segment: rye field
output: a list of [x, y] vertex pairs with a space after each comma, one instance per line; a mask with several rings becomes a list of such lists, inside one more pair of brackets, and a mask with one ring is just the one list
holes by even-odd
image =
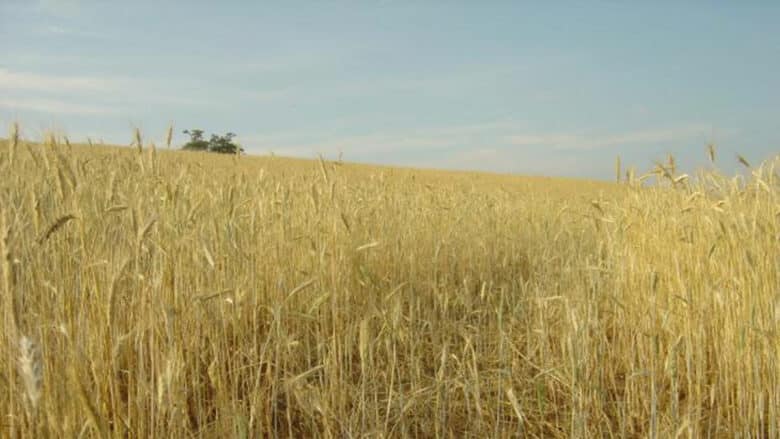
[[574, 437], [779, 437], [780, 425], [780, 160], [745, 166], [744, 176], [725, 176], [714, 169], [686, 176], [669, 159], [646, 174], [617, 168], [619, 183], [379, 167], [338, 162], [171, 151], [145, 143], [137, 132], [134, 148], [76, 145], [54, 136], [39, 142], [22, 139], [14, 129], [0, 147], [0, 312], [0, 437], [202, 437], [207, 438]]

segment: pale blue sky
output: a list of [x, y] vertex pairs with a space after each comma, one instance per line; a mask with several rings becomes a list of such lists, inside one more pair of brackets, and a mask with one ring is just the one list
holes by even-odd
[[780, 2], [470, 2], [418, 1], [309, 2], [37, 1], [0, 0], [0, 123], [19, 120], [30, 138], [54, 127], [77, 139], [102, 138], [107, 142], [128, 144], [134, 125], [159, 140], [170, 120], [179, 131], [197, 127], [210, 132], [236, 132], [249, 153], [315, 157], [317, 153], [350, 161], [428, 167], [612, 179], [615, 156], [646, 169], [671, 151], [685, 167], [705, 163], [704, 145], [714, 138], [725, 169], [731, 170], [736, 151], [755, 163], [780, 151]]

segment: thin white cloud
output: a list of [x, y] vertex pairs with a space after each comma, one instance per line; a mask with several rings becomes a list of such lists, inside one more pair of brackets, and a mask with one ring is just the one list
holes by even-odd
[[59, 18], [71, 18], [77, 16], [81, 13], [83, 4], [82, 0], [38, 0], [35, 4], [36, 10], [42, 13]]
[[427, 95], [446, 96], [465, 93], [493, 83], [499, 78], [516, 73], [523, 69], [510, 65], [495, 65], [454, 72], [442, 72], [420, 76], [384, 76], [375, 78], [328, 82], [304, 86], [294, 85], [273, 89], [247, 92], [243, 95], [252, 102], [266, 103], [283, 100], [299, 102], [303, 101], [320, 100], [336, 97], [359, 97], [382, 96], [388, 93], [418, 93]]
[[357, 135], [331, 138], [326, 140], [304, 140], [300, 141], [290, 140], [281, 141], [251, 136], [237, 138], [243, 145], [257, 151], [272, 151], [277, 154], [301, 157], [313, 157], [320, 153], [330, 155], [342, 152], [346, 155], [362, 155], [368, 153], [396, 152], [406, 150], [434, 150], [452, 147], [454, 139], [445, 136], [427, 135], [405, 135], [401, 133], [396, 135], [388, 134]]
[[15, 111], [23, 110], [51, 114], [72, 114], [95, 115], [109, 114], [116, 113], [115, 109], [109, 107], [95, 106], [81, 104], [49, 99], [39, 99], [21, 98], [17, 99], [11, 98], [0, 98], [0, 107]]
[[[518, 127], [520, 123], [510, 120], [497, 120], [447, 126], [439, 126], [418, 130], [412, 130], [405, 132], [377, 133], [331, 137], [330, 139], [318, 139], [315, 145], [323, 146], [348, 145], [363, 145], [376, 143], [383, 144], [418, 144], [426, 140], [436, 144], [450, 144], [465, 140], [472, 140], [476, 137], [497, 136]], [[307, 144], [312, 144], [304, 139], [299, 131], [282, 131], [273, 133], [253, 134], [242, 135], [239, 140], [248, 144], [282, 145]]]
[[670, 146], [693, 139], [704, 139], [711, 128], [703, 124], [693, 124], [676, 127], [634, 131], [615, 134], [593, 135], [550, 133], [507, 135], [522, 124], [508, 120], [504, 120], [404, 132], [380, 133], [331, 137], [326, 139], [305, 137], [293, 132], [241, 136], [239, 140], [246, 146], [255, 150], [272, 150], [277, 153], [299, 156], [310, 156], [317, 153], [332, 153], [340, 151], [357, 154], [411, 151], [439, 151], [466, 148], [472, 151], [496, 152], [495, 147], [511, 146], [546, 147], [559, 151], [588, 151], [606, 148], [647, 144], [669, 143]]
[[528, 175], [537, 175], [556, 176], [573, 175], [594, 177], [600, 175], [591, 160], [576, 155], [568, 154], [540, 155], [536, 153], [520, 151], [510, 148], [497, 148], [487, 147], [458, 151], [454, 151], [434, 160], [421, 163], [423, 167], [463, 170], [509, 173]]
[[85, 91], [104, 92], [113, 90], [118, 88], [120, 84], [118, 80], [98, 77], [78, 76], [65, 76], [45, 75], [33, 73], [14, 72], [7, 69], [0, 68], [0, 89], [23, 90], [30, 90], [52, 92]]
[[95, 38], [103, 38], [106, 36], [102, 33], [68, 27], [64, 27], [59, 25], [45, 25], [37, 28], [37, 31], [42, 34], [63, 37], [70, 37]]
[[293, 49], [286, 47], [277, 52], [267, 53], [261, 58], [251, 58], [244, 60], [239, 64], [226, 61], [219, 66], [222, 71], [229, 71], [244, 75], [249, 74], [265, 74], [296, 73], [301, 71], [326, 70], [343, 65], [344, 61], [357, 56], [362, 47], [358, 44], [333, 46], [323, 42], [311, 41], [304, 48]]
[[654, 144], [668, 142], [678, 142], [705, 136], [712, 128], [704, 124], [690, 124], [682, 126], [634, 131], [615, 134], [599, 135], [592, 135], [561, 133], [540, 133], [513, 135], [508, 138], [510, 144], [516, 146], [542, 146], [551, 147], [558, 150], [592, 150], [611, 147], [644, 144]]
[[[345, 160], [390, 160], [398, 164], [451, 169], [469, 169], [539, 175], [564, 175], [599, 176], [602, 172], [600, 159], [594, 160], [595, 155], [583, 153], [602, 148], [667, 143], [672, 147], [694, 140], [703, 139], [710, 128], [703, 124], [691, 124], [673, 127], [632, 131], [614, 134], [591, 135], [556, 133], [513, 135], [524, 123], [510, 120], [495, 121], [403, 132], [385, 132], [320, 139], [315, 136], [303, 137], [292, 132], [285, 132], [246, 136], [239, 139], [248, 150], [258, 153], [272, 151], [277, 155], [312, 158], [320, 153], [329, 158], [335, 158], [341, 151]], [[516, 146], [543, 147], [551, 149], [552, 155], [541, 157], [536, 149], [523, 149]], [[410, 161], [411, 154], [418, 158]]]
[[314, 139], [301, 137], [300, 133], [288, 132], [239, 136], [237, 140], [246, 147], [256, 151], [272, 151], [277, 154], [301, 157], [312, 157], [319, 153], [330, 155], [342, 152], [347, 156], [373, 153], [415, 151], [440, 151], [464, 146], [475, 147], [488, 144], [496, 144], [499, 140], [499, 136], [518, 126], [515, 122], [504, 120], [433, 128], [429, 129], [387, 133], [380, 132], [368, 134], [336, 136], [324, 139], [318, 138]]
[[[31, 106], [57, 108], [57, 105], [37, 105], [40, 101], [55, 102], [50, 100], [54, 96], [57, 100], [66, 95], [69, 101], [78, 101], [83, 103], [75, 106], [85, 109], [97, 102], [104, 106], [112, 103], [122, 107], [145, 106], [151, 104], [193, 106], [215, 105], [210, 102], [192, 97], [168, 81], [140, 78], [89, 76], [64, 76], [15, 71], [0, 67], [0, 91], [8, 91], [7, 95], [25, 98], [23, 102], [36, 102]], [[106, 111], [78, 111], [82, 113], [103, 113]], [[67, 104], [68, 108], [73, 104]]]

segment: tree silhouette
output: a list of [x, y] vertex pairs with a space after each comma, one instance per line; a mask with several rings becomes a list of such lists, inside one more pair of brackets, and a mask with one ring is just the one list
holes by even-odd
[[218, 153], [231, 154], [243, 153], [244, 149], [232, 140], [237, 135], [231, 132], [221, 136], [212, 134], [208, 141], [204, 140], [204, 131], [199, 129], [193, 129], [191, 130], [184, 130], [183, 133], [190, 135], [190, 141], [182, 147], [183, 150], [196, 151], [206, 151]]
[[190, 141], [182, 147], [183, 150], [198, 151], [207, 151], [209, 148], [209, 143], [203, 139], [203, 130], [197, 129], [191, 130], [184, 130], [183, 133], [190, 135]]

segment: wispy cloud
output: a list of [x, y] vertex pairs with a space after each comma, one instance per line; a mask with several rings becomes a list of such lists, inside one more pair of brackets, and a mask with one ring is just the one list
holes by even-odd
[[78, 29], [71, 27], [66, 27], [59, 25], [42, 25], [35, 30], [41, 34], [62, 37], [98, 38], [105, 38], [106, 35], [102, 33], [82, 29]]
[[52, 16], [60, 18], [70, 18], [80, 14], [83, 6], [83, 1], [79, 0], [38, 0], [34, 3], [36, 11]]
[[550, 147], [557, 150], [593, 150], [621, 146], [627, 146], [643, 144], [654, 144], [668, 142], [678, 142], [705, 136], [712, 128], [706, 124], [690, 124], [681, 126], [635, 131], [613, 134], [596, 135], [561, 133], [539, 133], [512, 135], [508, 139], [510, 144], [516, 146], [541, 146]]
[[410, 93], [440, 96], [450, 96], [467, 93], [483, 87], [490, 86], [503, 78], [508, 77], [523, 69], [509, 65], [490, 65], [452, 72], [442, 71], [421, 75], [410, 76], [384, 75], [365, 79], [357, 78], [350, 80], [327, 81], [305, 85], [296, 84], [274, 89], [247, 92], [243, 96], [250, 101], [265, 103], [282, 100], [299, 102], [339, 97], [365, 97], [385, 96], [389, 93], [399, 94]]
[[544, 133], [513, 135], [524, 123], [511, 120], [498, 120], [471, 124], [447, 126], [430, 129], [388, 132], [378, 132], [360, 135], [333, 136], [323, 139], [312, 133], [307, 137], [291, 132], [244, 136], [240, 140], [249, 150], [257, 153], [271, 151], [279, 155], [312, 158], [320, 153], [332, 158], [342, 151], [346, 160], [366, 161], [451, 169], [467, 169], [539, 175], [571, 175], [595, 177], [605, 175], [602, 155], [591, 153], [602, 148], [627, 147], [668, 143], [670, 147], [676, 147], [685, 142], [703, 140], [711, 128], [704, 124], [694, 124], [599, 135], [556, 133]]
[[334, 137], [323, 140], [277, 140], [253, 136], [245, 136], [238, 139], [245, 145], [255, 151], [272, 151], [279, 154], [300, 157], [313, 157], [320, 153], [328, 155], [342, 152], [350, 156], [391, 152], [397, 153], [409, 150], [435, 150], [453, 146], [453, 139], [445, 136], [427, 135], [407, 135], [400, 134], [377, 134]]
[[341, 152], [348, 156], [383, 153], [432, 152], [462, 147], [478, 147], [482, 145], [495, 144], [500, 140], [500, 136], [517, 127], [518, 123], [508, 120], [496, 120], [469, 124], [435, 127], [424, 129], [389, 132], [379, 132], [321, 138], [315, 135], [304, 137], [298, 132], [282, 132], [266, 134], [253, 134], [240, 136], [238, 140], [245, 146], [255, 151], [271, 150], [279, 154], [296, 156], [310, 157], [319, 153], [330, 154]]
[[[32, 102], [50, 101], [53, 97], [59, 100], [66, 96], [69, 101], [88, 103], [106, 104], [146, 106], [150, 104], [175, 105], [192, 107], [215, 104], [188, 95], [187, 90], [194, 88], [192, 84], [181, 87], [183, 81], [155, 80], [144, 78], [136, 78], [105, 76], [78, 76], [54, 75], [15, 71], [0, 67], [0, 90]], [[52, 104], [51, 109], [58, 107]], [[82, 105], [85, 109], [90, 107]]]
[[271, 149], [279, 153], [287, 153], [298, 156], [339, 151], [364, 154], [368, 153], [449, 150], [458, 148], [469, 149], [487, 154], [496, 152], [495, 147], [541, 147], [559, 151], [590, 151], [605, 148], [665, 143], [673, 143], [704, 139], [711, 129], [707, 124], [691, 124], [674, 127], [640, 130], [620, 133], [595, 135], [562, 133], [511, 134], [523, 123], [510, 120], [500, 120], [479, 123], [449, 126], [402, 132], [380, 132], [360, 135], [338, 136], [314, 140], [302, 137], [295, 133], [279, 133], [267, 135], [247, 135], [240, 140], [255, 150]]
[[6, 69], [0, 68], [0, 89], [25, 90], [45, 91], [50, 92], [85, 91], [92, 91], [101, 92], [110, 91], [119, 88], [120, 84], [119, 80], [98, 77], [80, 76], [68, 76], [46, 75], [24, 72], [16, 72]]
[[116, 113], [115, 109], [108, 107], [87, 105], [57, 100], [45, 99], [15, 98], [0, 98], [0, 107], [13, 111], [31, 111], [40, 113], [55, 114], [71, 114], [94, 115], [102, 115]]
[[594, 178], [599, 178], [604, 175], [610, 175], [601, 171], [599, 161], [588, 154], [586, 158], [578, 154], [561, 153], [541, 155], [533, 151], [525, 151], [510, 147], [487, 147], [448, 152], [441, 157], [421, 163], [423, 167], [508, 173], [527, 175], [564, 176], [572, 176]]

